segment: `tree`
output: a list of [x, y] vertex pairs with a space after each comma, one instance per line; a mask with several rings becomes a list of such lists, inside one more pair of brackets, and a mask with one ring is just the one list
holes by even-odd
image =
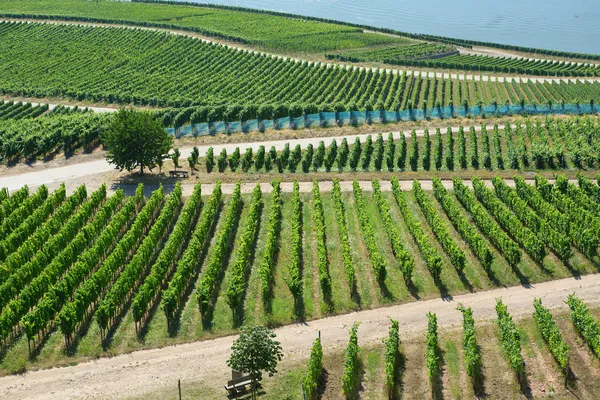
[[212, 172], [213, 169], [215, 164], [213, 147], [209, 147], [206, 154], [205, 158], [205, 162], [206, 168], [208, 173]]
[[178, 167], [179, 169], [179, 159], [181, 154], [179, 149], [177, 148], [175, 148], [171, 156], [171, 158], [173, 162], [175, 170], [177, 170]]
[[276, 368], [277, 364], [283, 358], [282, 348], [279, 342], [275, 340], [276, 336], [274, 332], [267, 327], [243, 327], [239, 338], [235, 340], [232, 346], [230, 358], [226, 364], [234, 370], [250, 375], [252, 382], [252, 398], [256, 399], [257, 382], [261, 379], [263, 370], [271, 377], [277, 372]]
[[161, 163], [162, 159], [167, 157], [172, 145], [172, 139], [163, 128], [162, 122], [156, 119], [152, 114], [132, 109], [120, 109], [113, 117], [108, 129], [102, 135], [102, 141], [107, 151], [107, 159], [109, 163], [114, 164], [122, 171], [124, 169], [130, 172], [140, 166], [140, 173], [143, 174], [145, 168], [152, 169]]
[[187, 159], [191, 174], [192, 175], [193, 175], [196, 164], [196, 161], [193, 156], [189, 156], [188, 159]]

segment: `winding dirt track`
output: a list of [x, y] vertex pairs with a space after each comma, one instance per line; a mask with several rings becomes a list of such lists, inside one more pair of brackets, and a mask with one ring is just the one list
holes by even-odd
[[[91, 175], [112, 171], [114, 168], [104, 159], [52, 168], [48, 163], [38, 163], [31, 168], [35, 171], [22, 174], [0, 176], [0, 187], [7, 187], [11, 192], [20, 188], [26, 184], [33, 188], [45, 184], [56, 184]], [[200, 157], [204, 157], [211, 146], [216, 156], [224, 149], [230, 154], [238, 147], [242, 152], [247, 148], [252, 148], [255, 153], [262, 145], [268, 150], [273, 146], [279, 151], [283, 150], [287, 143], [292, 150], [299, 143], [304, 150], [310, 143], [316, 147], [321, 140], [328, 146], [334, 139], [340, 142], [346, 138], [350, 146], [358, 137], [363, 143], [368, 136], [376, 136], [372, 134], [360, 134], [354, 135], [308, 138], [257, 142], [204, 145], [198, 146]], [[193, 147], [181, 147], [181, 160], [185, 160], [191, 154]], [[397, 139], [402, 135], [410, 138], [411, 130], [392, 132], [394, 138]], [[415, 130], [417, 136], [424, 136], [424, 129]], [[460, 127], [453, 125], [452, 129], [455, 133]], [[487, 124], [486, 129], [493, 129], [493, 124]], [[474, 126], [476, 131], [481, 131], [481, 126]], [[443, 133], [446, 133], [447, 126], [441, 128]], [[430, 128], [430, 133], [434, 133], [436, 128]]]
[[[84, 363], [76, 366], [31, 372], [21, 375], [0, 378], [0, 399], [40, 399], [121, 398], [135, 396], [166, 387], [175, 387], [178, 378], [183, 382], [200, 380], [207, 386], [218, 390], [228, 378], [229, 372], [225, 363], [235, 335], [211, 340], [138, 352]], [[284, 350], [284, 362], [298, 361], [308, 357], [311, 344], [320, 329], [325, 350], [344, 348], [347, 341], [349, 327], [355, 321], [361, 321], [358, 340], [363, 344], [379, 341], [388, 334], [389, 317], [400, 320], [402, 337], [421, 334], [426, 326], [426, 313], [430, 311], [437, 313], [440, 327], [458, 327], [462, 323], [461, 314], [455, 309], [459, 302], [472, 307], [477, 323], [495, 318], [495, 299], [501, 296], [513, 316], [517, 317], [532, 314], [534, 298], [542, 298], [545, 305], [551, 308], [566, 308], [564, 301], [569, 293], [573, 292], [590, 304], [598, 304], [600, 289], [600, 273], [575, 279], [571, 278], [544, 283], [528, 287], [503, 288], [449, 298], [421, 301], [379, 309], [362, 311], [283, 327], [275, 330]]]

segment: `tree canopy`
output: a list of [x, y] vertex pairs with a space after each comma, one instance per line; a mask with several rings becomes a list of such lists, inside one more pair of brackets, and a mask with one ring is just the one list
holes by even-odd
[[261, 379], [262, 371], [266, 372], [269, 376], [273, 376], [277, 372], [276, 368], [277, 364], [283, 357], [282, 348], [279, 342], [275, 340], [276, 336], [273, 331], [265, 327], [243, 327], [239, 338], [234, 341], [231, 352], [231, 356], [227, 363], [228, 366], [237, 371], [248, 374], [252, 377], [253, 385], [252, 383], [253, 399], [255, 396], [256, 386], [256, 382]]
[[102, 135], [102, 140], [107, 152], [107, 159], [109, 163], [114, 164], [121, 170], [131, 171], [139, 166], [142, 174], [145, 168], [152, 169], [161, 163], [163, 159], [167, 157], [172, 145], [172, 139], [164, 129], [161, 122], [148, 112], [131, 109], [121, 109], [115, 113], [108, 129]]

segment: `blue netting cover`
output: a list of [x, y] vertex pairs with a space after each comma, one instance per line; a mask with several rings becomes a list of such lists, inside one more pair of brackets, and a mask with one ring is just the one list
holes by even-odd
[[316, 113], [318, 114], [312, 114], [306, 115], [305, 122], [305, 126], [308, 127], [319, 127], [321, 123], [321, 113]]
[[336, 113], [334, 112], [322, 112], [321, 114], [322, 120], [326, 125], [327, 126], [334, 126], [336, 123]]
[[300, 117], [294, 118], [290, 117], [290, 128], [295, 129], [304, 129], [305, 125], [305, 120], [304, 116], [302, 116]]
[[382, 112], [378, 110], [373, 110], [375, 111], [369, 111], [364, 114], [366, 114], [366, 118], [372, 123], [380, 123], [383, 121], [382, 120], [381, 116]]
[[244, 127], [246, 132], [250, 132], [259, 130], [259, 122], [260, 121], [256, 120], [245, 121], [245, 127]]
[[272, 120], [261, 120], [259, 126], [261, 123], [264, 129], [265, 130], [270, 129], [274, 129], [274, 121]]
[[446, 106], [423, 110], [384, 111], [378, 110], [367, 112], [362, 111], [342, 112], [325, 112], [307, 115], [296, 118], [285, 117], [275, 120], [252, 120], [243, 122], [237, 121], [227, 123], [223, 122], [198, 123], [176, 128], [165, 128], [167, 134], [177, 137], [199, 136], [238, 132], [249, 132], [264, 129], [288, 129], [293, 126], [297, 129], [303, 129], [307, 127], [315, 127], [323, 125], [333, 126], [337, 123], [336, 114], [340, 123], [344, 125], [352, 124], [363, 125], [369, 120], [373, 123], [421, 120], [428, 118], [446, 118], [470, 116], [500, 116], [517, 114], [543, 115], [552, 114], [587, 114], [600, 112], [600, 104], [579, 104], [526, 105], [507, 105], [471, 106], [467, 109], [463, 106]]
[[347, 111], [343, 112], [339, 112], [339, 116], [338, 117], [340, 121], [343, 125], [346, 125], [351, 124], [351, 112]]
[[228, 125], [228, 133], [235, 133], [240, 132], [242, 131], [242, 127], [241, 122], [229, 122]]
[[385, 122], [389, 123], [398, 121], [398, 113], [395, 111], [383, 111], [385, 120]]
[[366, 120], [366, 112], [362, 111], [353, 111], [351, 112], [352, 118], [352, 122], [359, 125], [364, 124]]
[[289, 116], [287, 117], [280, 118], [276, 120], [276, 124], [277, 128], [275, 129], [289, 129], [290, 127], [290, 118]]
[[226, 132], [225, 127], [225, 123], [223, 122], [214, 122], [209, 124], [211, 124], [211, 134], [219, 134], [224, 133]]

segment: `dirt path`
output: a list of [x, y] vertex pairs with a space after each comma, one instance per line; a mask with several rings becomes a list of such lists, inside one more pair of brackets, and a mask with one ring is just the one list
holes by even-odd
[[[192, 381], [200, 380], [217, 391], [226, 380], [229, 373], [225, 363], [234, 335], [212, 340], [150, 350], [146, 350], [85, 363], [76, 366], [29, 372], [22, 375], [0, 378], [0, 398], [6, 399], [89, 398], [120, 398], [139, 395], [168, 386], [173, 386], [177, 379]], [[455, 309], [459, 302], [472, 307], [478, 323], [495, 318], [495, 299], [501, 297], [514, 317], [529, 315], [533, 309], [532, 303], [534, 298], [542, 298], [545, 305], [551, 308], [566, 308], [564, 301], [569, 293], [573, 292], [590, 304], [597, 304], [600, 291], [600, 273], [575, 279], [571, 278], [544, 283], [528, 287], [511, 287], [458, 296], [448, 299], [436, 299], [336, 316], [301, 324], [295, 324], [276, 329], [278, 338], [281, 342], [285, 353], [284, 362], [298, 361], [308, 357], [311, 344], [320, 329], [325, 350], [344, 348], [347, 342], [348, 330], [354, 321], [361, 321], [359, 340], [361, 344], [377, 342], [387, 335], [390, 317], [399, 320], [403, 337], [419, 334], [426, 328], [426, 313], [430, 311], [436, 312], [441, 327], [459, 327], [462, 321], [460, 312]]]
[[[78, 163], [52, 168], [52, 162], [46, 163], [40, 162], [31, 166], [32, 172], [12, 175], [9, 173], [0, 177], [0, 187], [6, 187], [11, 191], [16, 190], [26, 184], [33, 188], [44, 184], [49, 185], [72, 181], [76, 179], [101, 173], [113, 171], [114, 167], [102, 158], [98, 160]], [[346, 138], [350, 146], [358, 137], [363, 143], [368, 136], [376, 136], [373, 134], [353, 135], [307, 138], [258, 142], [205, 145], [197, 146], [201, 157], [205, 156], [211, 146], [216, 157], [224, 148], [230, 155], [238, 146], [243, 153], [246, 148], [252, 148], [255, 153], [263, 144], [267, 151], [273, 146], [280, 152], [289, 143], [291, 150], [299, 143], [304, 150], [310, 143], [316, 147], [323, 140], [327, 147], [335, 139], [339, 143]], [[182, 161], [186, 160], [191, 153], [193, 146], [180, 147]], [[396, 140], [402, 135], [410, 138], [411, 130], [392, 132]], [[417, 136], [423, 136], [424, 128], [416, 130]], [[485, 129], [492, 130], [494, 124], [488, 124]], [[435, 134], [435, 128], [428, 128], [431, 135]], [[481, 131], [481, 126], [475, 126], [475, 131]], [[455, 133], [459, 127], [455, 126], [451, 128]], [[444, 134], [448, 126], [441, 128]]]
[[102, 113], [111, 112], [115, 112], [119, 109], [116, 107], [105, 107], [89, 106], [81, 104], [64, 104], [43, 102], [38, 99], [33, 100], [33, 98], [13, 97], [9, 96], [5, 96], [0, 98], [6, 102], [13, 101], [16, 103], [20, 101], [24, 103], [30, 103], [34, 107], [41, 105], [47, 104], [49, 107], [49, 111], [54, 110], [57, 106], [61, 106], [69, 108], [73, 108], [76, 106], [79, 108], [87, 108], [95, 112]]

